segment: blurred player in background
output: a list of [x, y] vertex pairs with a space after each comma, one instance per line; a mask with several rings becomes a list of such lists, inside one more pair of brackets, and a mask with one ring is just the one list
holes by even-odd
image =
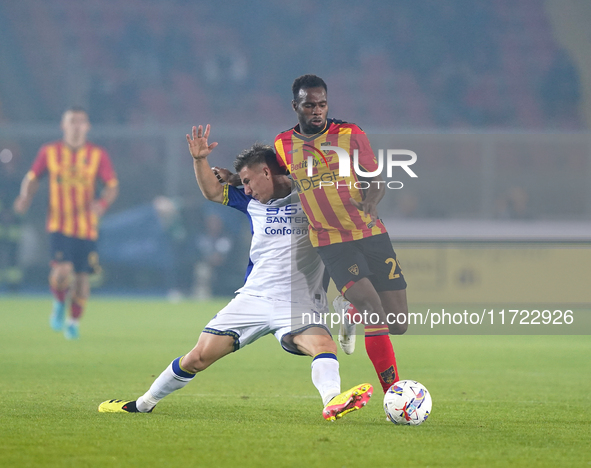
[[[17, 213], [24, 214], [28, 209], [39, 186], [39, 179], [47, 173], [49, 177], [49, 204], [46, 229], [50, 233], [51, 267], [49, 282], [54, 299], [53, 309], [50, 319], [50, 325], [56, 331], [63, 330], [66, 339], [76, 339], [79, 335], [79, 322], [90, 293], [89, 274], [100, 270], [96, 246], [99, 219], [118, 196], [118, 180], [107, 152], [102, 148], [86, 141], [90, 127], [89, 119], [85, 109], [73, 107], [63, 113], [61, 124], [63, 140], [49, 143], [41, 148], [31, 168], [22, 181], [20, 194], [13, 205]], [[105, 184], [99, 198], [95, 198], [97, 177]], [[66, 321], [66, 300], [71, 295], [70, 315]]]
[[290, 179], [281, 171], [272, 147], [256, 144], [237, 157], [235, 166], [245, 189], [220, 184], [222, 176], [210, 168], [207, 157], [218, 144], [207, 142], [210, 130], [209, 124], [205, 129], [193, 127], [192, 135], [187, 138], [197, 180], [202, 193], [208, 200], [232, 207], [245, 213], [251, 221], [253, 234], [245, 283], [234, 299], [207, 324], [193, 349], [185, 355], [174, 360], [158, 377], [147, 392], [136, 401], [110, 400], [99, 404], [99, 412], [150, 412], [162, 398], [188, 384], [196, 375], [218, 360], [268, 334], [273, 334], [285, 350], [293, 354], [312, 356], [312, 380], [324, 403], [323, 417], [327, 420], [334, 420], [365, 405], [374, 387], [368, 384], [359, 385], [341, 394], [339, 366], [336, 356], [336, 346], [320, 315], [326, 308], [326, 298], [322, 284], [324, 265], [308, 241], [305, 217], [287, 215], [301, 209]]
[[[359, 165], [367, 172], [377, 171], [378, 166], [367, 136], [357, 125], [328, 118], [327, 85], [319, 76], [305, 75], [295, 79], [292, 87], [293, 97], [292, 106], [297, 115], [298, 125], [279, 134], [274, 141], [279, 163], [290, 172], [297, 186], [302, 205], [310, 224], [310, 240], [316, 248], [337, 288], [346, 299], [337, 298], [334, 304], [338, 313], [349, 308], [348, 300], [359, 311], [367, 312], [366, 317], [378, 314], [380, 323], [365, 322], [365, 343], [367, 352], [375, 368], [384, 392], [399, 379], [394, 351], [388, 334], [404, 334], [407, 328], [406, 284], [386, 229], [377, 214], [377, 205], [384, 195], [385, 184], [379, 174], [365, 179], [370, 187], [366, 190], [355, 188], [358, 179], [351, 160], [351, 176], [339, 177], [339, 161], [334, 152], [322, 153], [323, 146], [338, 146], [352, 156], [355, 149], [359, 151]], [[354, 324], [340, 328], [339, 340], [344, 351], [349, 355], [354, 349]], [[311, 156], [325, 155], [317, 160], [312, 177], [307, 176], [307, 160]], [[396, 323], [389, 323], [386, 317], [397, 317]], [[349, 310], [349, 314], [357, 315], [355, 310]], [[320, 187], [320, 180], [327, 182]]]

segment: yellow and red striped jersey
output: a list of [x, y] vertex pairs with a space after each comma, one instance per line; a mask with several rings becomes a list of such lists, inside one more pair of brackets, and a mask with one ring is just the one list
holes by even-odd
[[[369, 172], [377, 170], [378, 164], [367, 137], [357, 125], [328, 118], [325, 130], [308, 138], [299, 132], [299, 125], [278, 135], [275, 140], [275, 147], [279, 164], [290, 172], [298, 190], [302, 205], [310, 224], [310, 239], [314, 247], [357, 240], [387, 232], [383, 224], [379, 219], [374, 227], [370, 227], [371, 217], [361, 212], [350, 202], [350, 197], [360, 202], [363, 197], [362, 184], [356, 184], [359, 180], [353, 168], [353, 158], [354, 150], [358, 150], [360, 167]], [[350, 155], [350, 177], [339, 177], [339, 161], [336, 153], [332, 151], [322, 151], [323, 146], [337, 146], [343, 149]], [[307, 176], [307, 161], [309, 155], [323, 155], [315, 160], [312, 177]], [[320, 181], [326, 182], [321, 185]]]
[[95, 184], [97, 176], [108, 186], [116, 186], [118, 182], [117, 177], [107, 152], [101, 147], [88, 143], [75, 151], [62, 142], [58, 141], [46, 144], [40, 150], [27, 176], [32, 179], [41, 177], [47, 172], [49, 176], [49, 206], [47, 220], [47, 232], [59, 232], [70, 237], [94, 240], [98, 239], [98, 219], [91, 209], [91, 205], [95, 198]]

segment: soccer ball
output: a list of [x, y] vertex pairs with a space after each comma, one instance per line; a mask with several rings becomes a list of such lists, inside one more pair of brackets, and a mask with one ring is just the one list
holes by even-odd
[[384, 396], [384, 410], [389, 420], [396, 424], [405, 425], [418, 425], [424, 422], [428, 417], [431, 411], [432, 405], [432, 401], [430, 393], [423, 385], [416, 381], [410, 380], [403, 380], [397, 382], [391, 386]]

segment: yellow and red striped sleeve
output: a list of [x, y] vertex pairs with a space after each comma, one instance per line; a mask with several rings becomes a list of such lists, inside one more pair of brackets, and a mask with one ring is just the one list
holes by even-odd
[[104, 149], [95, 147], [100, 150], [100, 160], [98, 168], [98, 175], [106, 186], [111, 187], [118, 185], [118, 179], [110, 158], [108, 154]]
[[28, 179], [33, 179], [41, 177], [48, 169], [47, 164], [47, 150], [50, 145], [45, 145], [40, 148], [34, 161], [30, 169], [27, 174]]
[[281, 167], [289, 171], [289, 164], [286, 156], [287, 154], [283, 143], [283, 139], [281, 137], [282, 134], [280, 134], [275, 138], [274, 147], [275, 145], [276, 155], [277, 161]]

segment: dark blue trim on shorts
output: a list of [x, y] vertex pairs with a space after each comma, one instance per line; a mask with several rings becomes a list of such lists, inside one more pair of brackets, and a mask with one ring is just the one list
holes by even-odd
[[[282, 336], [291, 335], [295, 335], [299, 334], [308, 329], [314, 327], [322, 328], [326, 330], [331, 338], [333, 337], [329, 328], [322, 324], [309, 324], [298, 329], [287, 333]], [[281, 341], [281, 346], [285, 351], [295, 355], [302, 356], [306, 356], [305, 354], [298, 351], [294, 351], [286, 348]]]
[[206, 327], [202, 332], [207, 333], [219, 336], [229, 336], [234, 338], [234, 352], [240, 349], [240, 345], [239, 336], [235, 331], [229, 330], [224, 331]]

